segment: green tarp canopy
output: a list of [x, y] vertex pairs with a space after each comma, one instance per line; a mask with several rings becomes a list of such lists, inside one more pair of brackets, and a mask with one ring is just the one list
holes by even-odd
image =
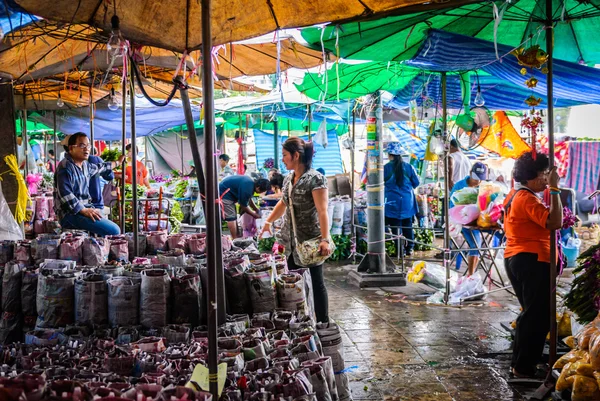
[[[391, 17], [370, 21], [331, 25], [324, 28], [307, 28], [302, 30], [302, 35], [312, 48], [321, 50], [321, 38], [326, 49], [343, 58], [358, 60], [385, 61], [399, 61], [411, 59], [423, 44], [428, 29], [433, 28], [489, 41], [493, 41], [514, 47], [537, 44], [545, 48], [545, 32], [554, 32], [554, 57], [567, 61], [584, 63], [590, 65], [600, 63], [600, 41], [594, 39], [600, 25], [600, 0], [553, 0], [553, 29], [544, 29], [548, 25], [545, 13], [545, 1], [533, 0], [511, 0], [470, 4], [449, 8]], [[494, 27], [498, 21], [496, 35]]]

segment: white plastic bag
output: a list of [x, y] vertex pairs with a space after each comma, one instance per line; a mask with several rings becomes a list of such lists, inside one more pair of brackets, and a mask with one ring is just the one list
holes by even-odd
[[327, 122], [325, 118], [324, 118], [320, 125], [316, 134], [314, 138], [314, 142], [322, 146], [324, 147], [322, 148], [327, 148], [328, 144], [327, 127]]
[[1, 184], [0, 187], [0, 241], [9, 240], [16, 241], [24, 239], [24, 235], [10, 210], [2, 191]]
[[[481, 295], [480, 299], [485, 295], [486, 291], [481, 276], [477, 273], [476, 273], [468, 277], [462, 277], [458, 280], [455, 291], [450, 294], [449, 301], [450, 304], [456, 304], [460, 303], [462, 298], [469, 297], [476, 295]], [[478, 298], [470, 298], [470, 300], [475, 300]]]

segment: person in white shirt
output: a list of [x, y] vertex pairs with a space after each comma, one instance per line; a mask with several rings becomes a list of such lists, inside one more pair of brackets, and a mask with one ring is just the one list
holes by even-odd
[[449, 180], [448, 185], [449, 191], [451, 191], [455, 183], [461, 180], [465, 177], [469, 175], [472, 167], [472, 163], [464, 153], [460, 149], [458, 143], [455, 139], [452, 139], [450, 143], [449, 164]]

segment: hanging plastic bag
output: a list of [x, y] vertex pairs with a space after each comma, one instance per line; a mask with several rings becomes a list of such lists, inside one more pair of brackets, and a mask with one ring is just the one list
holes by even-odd
[[327, 123], [327, 122], [326, 118], [323, 118], [323, 119], [314, 138], [314, 142], [320, 145], [324, 148], [327, 148], [328, 144]]
[[9, 240], [16, 241], [24, 239], [24, 235], [22, 231], [14, 217], [3, 194], [2, 188], [0, 184], [0, 240]]

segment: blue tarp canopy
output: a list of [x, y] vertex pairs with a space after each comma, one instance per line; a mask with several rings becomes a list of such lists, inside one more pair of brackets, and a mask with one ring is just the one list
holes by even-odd
[[[403, 149], [407, 154], [415, 157], [421, 161], [425, 156], [427, 141], [429, 130], [424, 124], [414, 124], [407, 122], [395, 122], [393, 123], [388, 123], [384, 125], [399, 143]], [[489, 153], [484, 148], [475, 148], [464, 152], [468, 155], [473, 158], [481, 157]]]
[[[314, 143], [316, 154], [313, 160], [313, 168], [323, 168], [328, 176], [336, 174], [343, 174], [344, 172], [339, 143], [337, 134], [335, 130], [330, 130], [328, 133], [328, 144], [327, 148], [323, 148], [320, 144]], [[253, 130], [257, 168], [261, 168], [265, 160], [269, 158], [274, 158], [274, 136], [270, 133], [256, 129]], [[288, 136], [281, 135], [280, 142], [283, 143]], [[279, 164], [280, 170], [286, 170], [280, 160]], [[307, 142], [308, 136], [299, 136]]]
[[[528, 89], [525, 82], [529, 75], [523, 76], [519, 71], [524, 67], [519, 65], [516, 57], [509, 53], [514, 49], [509, 46], [498, 44], [498, 53], [501, 60], [497, 60], [494, 43], [444, 31], [431, 29], [417, 54], [413, 59], [406, 61], [407, 65], [430, 71], [444, 72], [482, 70], [489, 74], [525, 91], [529, 94], [533, 91], [536, 95], [543, 99], [547, 91], [546, 81], [547, 76], [537, 69], [533, 75], [539, 80], [536, 88]], [[553, 77], [555, 102], [559, 99], [567, 105], [582, 104], [600, 104], [600, 70], [575, 63], [555, 59]], [[522, 97], [521, 93], [513, 93], [512, 97]]]
[[[159, 107], [152, 105], [144, 99], [136, 99], [136, 136], [138, 137], [150, 135], [185, 124], [185, 118], [180, 100], [174, 99], [167, 106]], [[104, 99], [96, 103], [96, 110], [94, 118], [94, 139], [99, 140], [109, 141], [122, 139], [122, 113], [121, 108], [113, 112], [107, 108], [108, 99]], [[80, 131], [89, 135], [90, 130], [89, 115], [89, 108], [84, 108], [67, 110], [57, 118], [57, 130], [66, 134], [70, 134]], [[51, 112], [44, 115], [32, 115], [31, 119], [36, 122], [40, 122], [50, 127], [54, 124]], [[131, 138], [130, 110], [127, 109], [127, 138]], [[195, 121], [201, 118], [197, 109], [192, 111]]]
[[38, 19], [38, 18], [29, 14], [24, 12], [13, 0], [0, 1], [0, 26], [5, 35], [33, 21]]

